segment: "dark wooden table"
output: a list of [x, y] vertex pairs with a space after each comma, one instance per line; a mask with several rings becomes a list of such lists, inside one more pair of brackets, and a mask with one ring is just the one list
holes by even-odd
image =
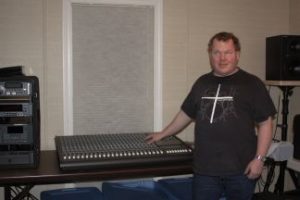
[[[102, 181], [106, 180], [129, 179], [138, 178], [155, 177], [177, 175], [192, 174], [192, 163], [190, 162], [163, 164], [165, 165], [142, 166], [118, 168], [101, 169], [97, 170], [73, 171], [60, 171], [56, 151], [54, 150], [49, 151], [41, 151], [39, 168], [33, 169], [0, 169], [0, 186], [5, 187], [5, 200], [14, 200], [21, 199], [26, 196], [30, 195], [30, 190], [34, 185], [43, 184], [70, 183], [89, 181]], [[23, 186], [23, 191], [13, 197], [11, 193], [11, 188], [16, 186]]]

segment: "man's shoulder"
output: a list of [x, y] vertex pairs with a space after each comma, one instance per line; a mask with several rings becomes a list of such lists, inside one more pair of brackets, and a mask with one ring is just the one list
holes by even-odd
[[243, 76], [243, 78], [253, 79], [254, 80], [259, 82], [263, 82], [262, 81], [259, 77], [254, 74], [249, 72], [242, 69], [239, 70], [239, 75], [242, 76]]
[[196, 82], [204, 80], [211, 79], [213, 76], [213, 72], [210, 72], [200, 75], [196, 81]]

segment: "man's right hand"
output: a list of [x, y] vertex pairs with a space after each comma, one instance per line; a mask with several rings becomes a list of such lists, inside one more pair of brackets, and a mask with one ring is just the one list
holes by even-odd
[[162, 132], [153, 132], [155, 133], [150, 133], [150, 134], [146, 136], [145, 141], [149, 144], [156, 142], [164, 138], [164, 136]]

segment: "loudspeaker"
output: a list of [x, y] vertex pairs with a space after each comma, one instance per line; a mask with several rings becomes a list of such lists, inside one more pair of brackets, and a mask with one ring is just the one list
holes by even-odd
[[295, 159], [299, 159], [300, 161], [300, 114], [296, 115], [295, 116], [293, 122], [293, 132], [294, 136], [293, 139], [294, 151], [294, 155], [293, 155]]
[[266, 37], [266, 80], [300, 80], [300, 36], [294, 35], [280, 35], [278, 36]]

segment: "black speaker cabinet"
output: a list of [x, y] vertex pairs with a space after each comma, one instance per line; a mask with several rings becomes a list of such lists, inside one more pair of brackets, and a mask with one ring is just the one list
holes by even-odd
[[293, 131], [294, 137], [293, 137], [294, 153], [294, 157], [295, 159], [299, 159], [300, 161], [300, 114], [296, 115], [295, 116], [293, 122]]
[[300, 35], [280, 35], [278, 36], [266, 37], [266, 80], [300, 80]]

